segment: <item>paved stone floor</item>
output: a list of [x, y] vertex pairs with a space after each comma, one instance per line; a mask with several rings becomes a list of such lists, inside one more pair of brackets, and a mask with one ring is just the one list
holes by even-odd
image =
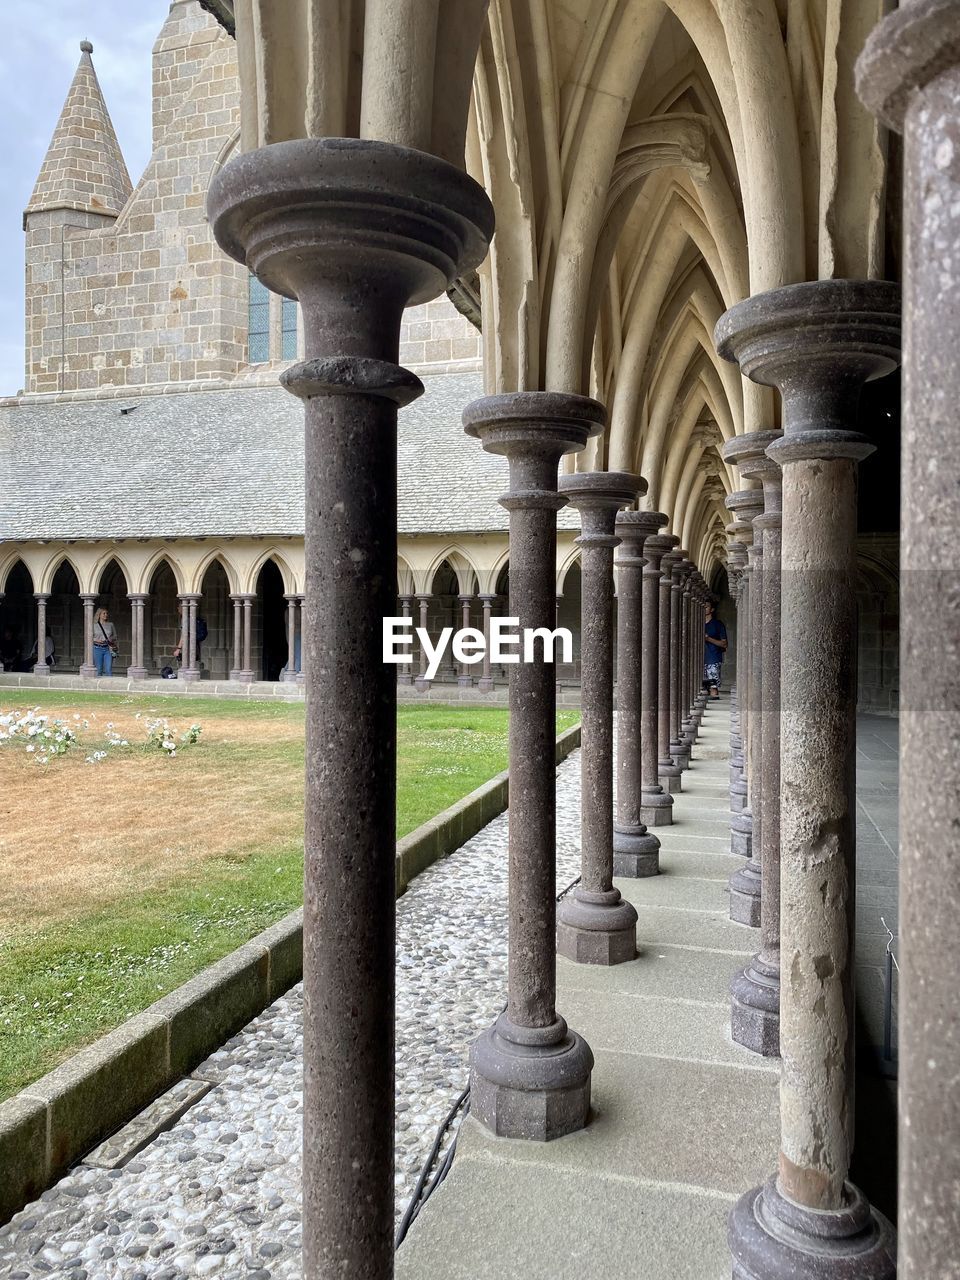
[[[776, 1149], [776, 1065], [759, 1060], [729, 1042], [727, 983], [755, 946], [756, 933], [728, 921], [725, 880], [738, 861], [729, 856], [726, 753], [728, 722], [726, 703], [708, 710], [694, 768], [685, 776], [674, 827], [662, 829], [664, 874], [652, 881], [619, 883], [640, 911], [641, 954], [635, 963], [602, 972], [560, 961], [560, 1009], [596, 1052], [595, 1119], [585, 1133], [544, 1147], [492, 1141], [468, 1118], [452, 1172], [414, 1225], [397, 1258], [400, 1278], [589, 1277], [617, 1270], [636, 1275], [638, 1256], [649, 1280], [728, 1277], [723, 1221], [736, 1193], [771, 1172]], [[0, 1231], [0, 1280], [67, 1275], [77, 1280], [175, 1280], [210, 1275], [232, 1280], [299, 1276], [300, 1216], [299, 1172], [301, 991], [296, 987], [193, 1073], [212, 1088], [185, 1115], [121, 1168], [80, 1166]], [[505, 979], [506, 815], [416, 880], [399, 903], [396, 1212], [402, 1212], [441, 1120], [466, 1082], [466, 1047], [503, 1005]], [[880, 914], [895, 918], [896, 724], [875, 718], [860, 727], [862, 887], [858, 921], [870, 943], [859, 956], [867, 988], [881, 971], [886, 935], [873, 928]], [[558, 887], [577, 875], [579, 859], [579, 753], [558, 770]]]

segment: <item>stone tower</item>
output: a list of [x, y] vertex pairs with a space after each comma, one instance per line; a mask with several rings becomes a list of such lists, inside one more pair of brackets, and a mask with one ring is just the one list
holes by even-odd
[[84, 41], [80, 63], [24, 217], [26, 237], [26, 394], [65, 393], [109, 387], [129, 388], [233, 377], [245, 363], [247, 319], [247, 275], [216, 248], [203, 214], [208, 181], [236, 144], [239, 109], [235, 44], [194, 0], [174, 0], [153, 50], [153, 155], [133, 191], [91, 58], [92, 47]]

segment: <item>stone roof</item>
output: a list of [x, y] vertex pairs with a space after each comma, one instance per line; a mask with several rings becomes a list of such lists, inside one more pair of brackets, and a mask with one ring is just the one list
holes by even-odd
[[[302, 535], [304, 526], [303, 419], [302, 403], [277, 386], [243, 386], [223, 389], [108, 398], [10, 403], [0, 409], [0, 540], [271, 535]], [[402, 533], [463, 533], [505, 530], [509, 518], [497, 500], [507, 487], [507, 463], [464, 434], [461, 422], [462, 407], [482, 393], [482, 375], [472, 372], [425, 376], [426, 395], [399, 413], [399, 528]], [[577, 527], [574, 511], [561, 512], [561, 524]]]
[[118, 216], [133, 192], [128, 172], [91, 58], [92, 46], [85, 40], [81, 45], [80, 61], [25, 213], [64, 208]]

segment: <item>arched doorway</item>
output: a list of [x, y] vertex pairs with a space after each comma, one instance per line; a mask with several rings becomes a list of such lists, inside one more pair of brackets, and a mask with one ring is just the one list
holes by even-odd
[[284, 596], [285, 589], [282, 573], [273, 559], [264, 562], [257, 578], [253, 625], [253, 653], [260, 655], [259, 666], [256, 670], [256, 678], [261, 680], [278, 681], [287, 660], [286, 603]]
[[[448, 560], [443, 560], [435, 571], [431, 591], [431, 599], [428, 614], [428, 630], [431, 640], [435, 645], [444, 627], [452, 627], [455, 631], [462, 625], [459, 600], [460, 586], [456, 572]], [[439, 667], [434, 677], [435, 682], [456, 681], [458, 672], [452, 653], [452, 646], [448, 645], [444, 653]]]
[[563, 582], [562, 595], [559, 600], [556, 625], [570, 630], [573, 642], [573, 663], [558, 663], [556, 672], [558, 681], [578, 683], [580, 678], [581, 605], [582, 579], [580, 563], [578, 559], [568, 570]]
[[180, 628], [177, 606], [178, 602], [178, 590], [175, 576], [168, 562], [162, 561], [153, 573], [148, 589], [149, 597], [145, 606], [144, 635], [144, 664], [150, 674], [159, 674], [166, 665], [176, 671], [177, 665], [172, 652], [179, 642]]
[[207, 568], [201, 583], [201, 600], [198, 606], [198, 622], [202, 618], [206, 624], [207, 634], [200, 647], [201, 676], [221, 681], [227, 678], [231, 665], [231, 651], [233, 620], [233, 608], [230, 598], [230, 586], [227, 573], [219, 559], [215, 559]]
[[83, 606], [80, 596], [80, 587], [76, 572], [68, 561], [63, 561], [54, 574], [46, 610], [47, 628], [53, 640], [55, 658], [54, 671], [61, 673], [78, 671], [83, 661], [84, 646]]
[[29, 671], [33, 664], [28, 660], [36, 635], [36, 603], [34, 597], [34, 586], [31, 574], [22, 560], [18, 560], [9, 572], [4, 590], [5, 594], [0, 603], [0, 656], [5, 670]]
[[[116, 629], [118, 648], [114, 658], [114, 674], [118, 674], [132, 662], [132, 635], [131, 610], [128, 598], [128, 584], [123, 570], [115, 559], [111, 559], [100, 573], [95, 608], [106, 608]], [[94, 626], [94, 640], [100, 639]]]

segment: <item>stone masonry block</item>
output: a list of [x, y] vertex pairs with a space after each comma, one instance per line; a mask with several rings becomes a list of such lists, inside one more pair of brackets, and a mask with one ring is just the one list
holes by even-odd
[[46, 1186], [47, 1109], [43, 1102], [15, 1096], [0, 1106], [0, 1222], [5, 1222], [26, 1203], [39, 1196]]

